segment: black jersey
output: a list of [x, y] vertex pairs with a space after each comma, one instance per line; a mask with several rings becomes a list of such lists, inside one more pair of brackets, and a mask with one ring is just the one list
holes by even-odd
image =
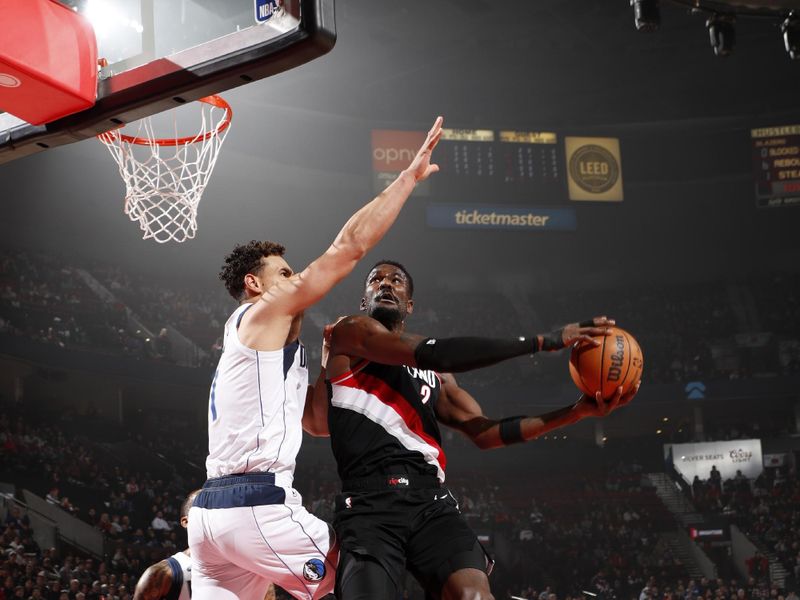
[[333, 453], [337, 462], [339, 475], [342, 480], [404, 473], [439, 477], [444, 482], [445, 455], [441, 447], [441, 436], [434, 410], [441, 390], [441, 380], [436, 372], [403, 366], [390, 366], [363, 360], [347, 373], [328, 381], [329, 406], [328, 421]]

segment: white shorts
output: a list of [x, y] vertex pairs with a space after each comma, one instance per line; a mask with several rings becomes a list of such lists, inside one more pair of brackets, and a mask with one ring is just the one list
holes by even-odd
[[[242, 503], [241, 481], [234, 485], [224, 485], [211, 490], [201, 499], [202, 491], [189, 513], [188, 536], [192, 559], [192, 600], [263, 600], [270, 582], [278, 585], [296, 598], [312, 600], [333, 592], [339, 551], [334, 542], [334, 534], [328, 524], [312, 515], [302, 506], [300, 494], [294, 489], [271, 486], [272, 503], [266, 504], [212, 508], [200, 507], [219, 505], [223, 495], [229, 498], [222, 501], [225, 505]], [[282, 489], [285, 493], [285, 499], [280, 498]]]

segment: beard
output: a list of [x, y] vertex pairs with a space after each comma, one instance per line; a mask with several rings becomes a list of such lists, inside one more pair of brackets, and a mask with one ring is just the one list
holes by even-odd
[[405, 315], [398, 307], [391, 307], [380, 305], [378, 305], [373, 307], [369, 314], [370, 317], [376, 320], [386, 327], [390, 331], [395, 329], [396, 326], [403, 322]]

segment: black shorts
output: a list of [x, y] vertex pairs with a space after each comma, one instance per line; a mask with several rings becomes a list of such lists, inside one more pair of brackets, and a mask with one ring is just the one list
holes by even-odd
[[378, 561], [391, 578], [399, 590], [407, 568], [427, 591], [437, 595], [450, 575], [459, 569], [472, 568], [488, 572], [492, 562], [459, 511], [457, 502], [447, 488], [432, 487], [416, 489], [388, 489], [373, 491], [344, 492], [336, 498], [336, 514], [334, 525], [341, 548], [342, 561], [350, 554]]

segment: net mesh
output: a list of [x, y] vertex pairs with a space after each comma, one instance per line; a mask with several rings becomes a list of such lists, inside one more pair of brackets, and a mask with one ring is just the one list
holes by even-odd
[[204, 100], [199, 103], [202, 109], [201, 131], [192, 138], [179, 138], [177, 134], [177, 121], [173, 119], [175, 138], [156, 138], [152, 118], [140, 119], [136, 136], [124, 135], [114, 130], [97, 137], [108, 149], [119, 166], [119, 171], [126, 185], [124, 212], [132, 221], [137, 222], [143, 233], [143, 239], [152, 239], [158, 243], [181, 242], [194, 238], [197, 230], [197, 212], [199, 203], [219, 154], [220, 149], [229, 129], [230, 108], [208, 103]]

